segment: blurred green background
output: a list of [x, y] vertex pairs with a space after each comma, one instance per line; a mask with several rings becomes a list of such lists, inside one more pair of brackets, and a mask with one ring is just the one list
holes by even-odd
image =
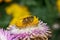
[[11, 16], [8, 16], [5, 11], [5, 6], [6, 8], [9, 4], [10, 5], [15, 2], [15, 3], [26, 6], [28, 7], [30, 12], [31, 12], [32, 15], [35, 15], [39, 17], [39, 19], [43, 21], [48, 24], [52, 31], [52, 37], [48, 40], [60, 40], [60, 16], [59, 18], [58, 13], [56, 5], [56, 0], [13, 0], [12, 3], [3, 3], [5, 2], [1, 3], [0, 4], [0, 27], [2, 27], [6, 29], [7, 26], [8, 28], [8, 25], [11, 19]]

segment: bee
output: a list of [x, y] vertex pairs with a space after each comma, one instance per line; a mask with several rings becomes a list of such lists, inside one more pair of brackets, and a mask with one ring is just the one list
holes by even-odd
[[[37, 21], [38, 20], [37, 17], [34, 17], [34, 16], [30, 16], [23, 19], [22, 24], [25, 25], [25, 28], [26, 26], [33, 26], [33, 25], [36, 25], [39, 22]], [[36, 19], [35, 18], [36, 18]], [[37, 19], [37, 20], [36, 20]]]
[[23, 24], [28, 24], [33, 22], [34, 17], [32, 16], [28, 17], [27, 17], [23, 19]]

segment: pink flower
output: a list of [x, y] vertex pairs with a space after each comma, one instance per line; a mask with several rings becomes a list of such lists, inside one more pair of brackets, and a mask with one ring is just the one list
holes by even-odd
[[6, 30], [0, 29], [0, 40], [14, 40], [12, 39], [14, 36], [10, 34], [10, 32]]
[[21, 29], [17, 28], [14, 26], [12, 26], [14, 27], [10, 29], [12, 30], [8, 30], [12, 33], [11, 34], [15, 35], [15, 39], [19, 40], [19, 39], [24, 40], [28, 39], [27, 40], [35, 39], [38, 40], [35, 38], [39, 38], [39, 40], [42, 40], [40, 39], [44, 40], [48, 40], [48, 38], [51, 34], [51, 32], [49, 28], [46, 24], [47, 23], [43, 23], [42, 21], [39, 21], [39, 24], [35, 27], [29, 27]]

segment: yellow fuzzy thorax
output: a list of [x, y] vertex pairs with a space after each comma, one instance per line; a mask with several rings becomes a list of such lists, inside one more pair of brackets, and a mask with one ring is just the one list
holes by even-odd
[[[6, 8], [6, 12], [8, 15], [12, 15], [13, 18], [12, 19], [10, 23], [10, 25], [16, 25], [17, 27], [21, 28], [21, 27], [30, 26], [30, 25], [35, 25], [38, 24], [38, 18], [36, 18], [36, 16], [33, 16], [33, 18], [32, 19], [29, 19], [31, 16], [30, 12], [28, 10], [26, 7], [23, 6], [21, 6], [15, 3], [15, 4], [13, 4]], [[28, 19], [26, 20], [26, 23], [25, 20], [22, 19]], [[29, 21], [28, 24], [27, 21]], [[33, 19], [33, 21], [32, 20]], [[30, 21], [29, 20], [30, 20]], [[31, 22], [30, 22], [31, 21]], [[25, 22], [25, 23], [24, 22]]]

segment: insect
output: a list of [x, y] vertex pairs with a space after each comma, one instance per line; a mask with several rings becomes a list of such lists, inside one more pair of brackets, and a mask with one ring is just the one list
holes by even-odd
[[28, 24], [33, 22], [34, 17], [32, 16], [28, 17], [23, 19], [23, 24]]

